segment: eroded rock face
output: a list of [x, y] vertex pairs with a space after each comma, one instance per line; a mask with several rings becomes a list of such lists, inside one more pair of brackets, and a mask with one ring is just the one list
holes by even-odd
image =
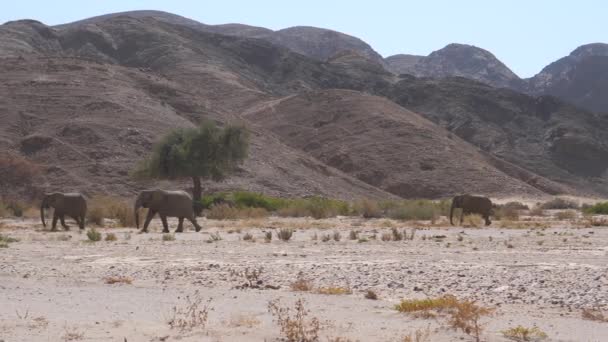
[[597, 112], [608, 113], [608, 96], [605, 95], [608, 88], [608, 44], [596, 43], [581, 46], [573, 51], [570, 55], [560, 59], [544, 68], [540, 73], [528, 80], [527, 91], [533, 94], [551, 94], [587, 109]]

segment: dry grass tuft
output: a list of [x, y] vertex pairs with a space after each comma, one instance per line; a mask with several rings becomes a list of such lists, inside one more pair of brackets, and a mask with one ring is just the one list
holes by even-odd
[[294, 230], [289, 228], [282, 228], [277, 232], [277, 236], [280, 240], [284, 241], [288, 241], [291, 239], [294, 232]]
[[415, 332], [403, 337], [402, 342], [430, 342], [431, 340], [430, 341], [431, 332], [429, 327], [428, 326], [425, 330], [419, 329], [418, 328]]
[[466, 300], [460, 300], [454, 296], [450, 295], [440, 297], [415, 300], [404, 300], [395, 306], [396, 311], [407, 313], [413, 313], [420, 317], [429, 318], [441, 315], [447, 315], [449, 324], [454, 328], [462, 330], [465, 333], [474, 337], [476, 341], [480, 341], [483, 328], [480, 321], [483, 316], [490, 315], [493, 311], [493, 309], [477, 306], [474, 302]]
[[464, 216], [463, 221], [463, 227], [472, 228], [478, 228], [483, 226], [484, 222], [483, 218], [480, 215], [476, 214], [472, 214]]
[[370, 289], [368, 290], [367, 290], [364, 296], [364, 298], [372, 300], [378, 300], [378, 296], [375, 291], [374, 291]]
[[556, 219], [561, 220], [571, 220], [576, 218], [577, 216], [577, 212], [573, 210], [564, 210], [566, 211], [561, 211], [556, 213], [555, 215]]
[[177, 240], [176, 239], [175, 236], [175, 234], [169, 233], [164, 233], [162, 236], [162, 241], [168, 242]]
[[590, 309], [586, 308], [582, 310], [582, 315], [583, 319], [600, 322], [608, 322], [608, 315], [605, 315], [601, 310], [597, 309]]
[[317, 293], [327, 295], [343, 295], [352, 294], [352, 290], [349, 285], [345, 287], [337, 286], [330, 286], [328, 287], [321, 287], [316, 290]]
[[252, 315], [239, 314], [231, 317], [228, 325], [231, 327], [236, 328], [240, 328], [242, 327], [250, 329], [255, 327], [261, 324], [261, 321]]
[[106, 284], [111, 284], [109, 285], [116, 284], [126, 284], [131, 285], [133, 281], [132, 278], [124, 276], [111, 276], [104, 278], [105, 285]]
[[510, 340], [521, 342], [532, 341], [541, 341], [547, 338], [547, 334], [541, 330], [537, 327], [528, 328], [520, 325], [519, 326], [502, 331], [501, 332], [504, 337]]
[[105, 239], [105, 241], [110, 242], [117, 241], [117, 236], [113, 233], [107, 233]]
[[72, 341], [78, 341], [84, 339], [85, 336], [84, 333], [78, 330], [74, 327], [70, 328], [66, 327], [64, 327], [64, 333], [61, 337], [63, 341], [67, 342]]
[[299, 273], [297, 280], [290, 284], [291, 291], [295, 291], [308, 292], [313, 290], [314, 287], [312, 281], [303, 277], [302, 273]]
[[308, 318], [310, 311], [305, 309], [305, 303], [303, 299], [298, 299], [293, 310], [288, 307], [281, 307], [279, 300], [270, 301], [268, 305], [268, 310], [275, 319], [279, 326], [283, 339], [288, 342], [315, 342], [319, 341], [320, 322], [316, 317]]
[[185, 298], [185, 302], [182, 307], [174, 306], [172, 310], [171, 318], [167, 322], [171, 329], [178, 329], [183, 332], [186, 331], [190, 331], [197, 328], [200, 329], [204, 329], [207, 323], [209, 311], [213, 309], [210, 306], [212, 299], [210, 298], [205, 301], [201, 296], [199, 291], [197, 289], [193, 295], [187, 295]]
[[240, 208], [231, 206], [227, 204], [220, 204], [212, 207], [207, 214], [207, 219], [222, 220], [251, 219], [259, 219], [268, 217], [269, 213], [266, 209], [262, 208], [248, 207]]

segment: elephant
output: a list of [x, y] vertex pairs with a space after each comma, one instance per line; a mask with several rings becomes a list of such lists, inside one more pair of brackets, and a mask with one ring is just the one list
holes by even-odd
[[163, 226], [163, 233], [169, 233], [167, 217], [176, 217], [180, 220], [178, 226], [175, 232], [179, 233], [183, 232], [183, 222], [186, 217], [194, 226], [198, 233], [202, 228], [197, 222], [194, 214], [193, 201], [191, 196], [186, 191], [173, 191], [154, 189], [152, 190], [145, 190], [140, 192], [135, 202], [134, 210], [136, 225], [139, 230], [139, 219], [138, 210], [143, 207], [149, 209], [143, 228], [141, 232], [146, 233], [148, 232], [147, 228], [155, 214], [158, 213], [161, 219]]
[[491, 224], [489, 217], [492, 211], [492, 203], [490, 199], [486, 197], [467, 195], [469, 194], [465, 195], [455, 196], [452, 201], [450, 212], [450, 222], [453, 226], [452, 218], [453, 214], [453, 210], [456, 208], [461, 208], [462, 212], [460, 218], [460, 225], [463, 221], [463, 216], [469, 214], [480, 214], [485, 220], [486, 226]]
[[82, 231], [85, 227], [85, 220], [87, 209], [87, 205], [85, 197], [79, 193], [56, 193], [45, 194], [42, 201], [40, 209], [40, 215], [44, 228], [46, 225], [44, 214], [44, 209], [54, 208], [52, 227], [52, 231], [56, 230], [57, 220], [59, 219], [65, 231], [69, 229], [65, 222], [65, 216], [72, 217], [77, 223]]

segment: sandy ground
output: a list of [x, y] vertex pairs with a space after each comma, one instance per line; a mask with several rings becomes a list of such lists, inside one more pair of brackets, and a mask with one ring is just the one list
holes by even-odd
[[[0, 251], [0, 341], [275, 341], [280, 339], [280, 331], [268, 309], [268, 302], [279, 298], [281, 305], [292, 307], [297, 298], [303, 298], [310, 315], [321, 320], [321, 341], [402, 341], [405, 336], [417, 330], [429, 330], [429, 341], [474, 341], [472, 337], [450, 328], [445, 319], [424, 319], [397, 312], [393, 306], [404, 298], [421, 298], [451, 294], [495, 309], [495, 314], [484, 319], [483, 341], [506, 341], [500, 331], [519, 325], [536, 326], [546, 332], [550, 341], [608, 341], [608, 324], [582, 319], [582, 308], [598, 307], [608, 311], [608, 229], [563, 222], [545, 222], [543, 228], [505, 229], [496, 221], [490, 228], [427, 227], [419, 223], [413, 241], [382, 241], [381, 236], [393, 226], [411, 232], [413, 224], [394, 221], [345, 218], [324, 220], [267, 218], [258, 220], [220, 221], [202, 220], [204, 232], [178, 234], [175, 241], [163, 241], [158, 222], [154, 222], [154, 233], [138, 234], [135, 229], [101, 228], [102, 234], [115, 233], [118, 241], [89, 243], [87, 237], [73, 226], [71, 231], [47, 232], [34, 220], [0, 220], [0, 234], [20, 239]], [[186, 296], [195, 296], [196, 290], [210, 308], [206, 327], [183, 331], [169, 327], [173, 307], [184, 308]], [[299, 276], [311, 280], [315, 287], [339, 286], [352, 288], [352, 294], [334, 295], [292, 291], [290, 286]], [[247, 281], [243, 271], [263, 268], [258, 289], [242, 288]], [[274, 234], [283, 226], [298, 229], [290, 242], [279, 241]], [[129, 277], [133, 284], [106, 284], [107, 277]], [[341, 240], [322, 242], [322, 236], [340, 231]], [[350, 230], [357, 230], [368, 242], [348, 239]], [[370, 288], [378, 294], [379, 300], [364, 299], [364, 294]], [[272, 242], [265, 242], [263, 234], [268, 231], [274, 232]], [[217, 232], [222, 239], [211, 243], [209, 234]], [[256, 241], [242, 240], [248, 232]]]

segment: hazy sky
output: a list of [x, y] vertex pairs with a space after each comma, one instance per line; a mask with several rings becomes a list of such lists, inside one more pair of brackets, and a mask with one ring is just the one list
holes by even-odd
[[532, 76], [549, 63], [568, 54], [579, 45], [595, 42], [608, 42], [608, 30], [606, 18], [608, 11], [608, 1], [602, 0], [553, 1], [547, 0], [513, 0], [509, 1], [475, 0], [434, 0], [401, 1], [375, 0], [371, 1], [321, 0], [282, 1], [278, 0], [216, 0], [212, 1], [178, 0], [167, 1], [155, 0], [108, 0], [86, 1], [81, 0], [17, 1], [4, 1], [0, 15], [0, 22], [26, 18], [36, 19], [50, 25], [63, 23], [107, 13], [140, 9], [150, 9], [166, 11], [185, 16], [207, 24], [240, 23], [277, 29], [298, 25], [304, 25], [328, 28], [357, 36], [368, 43], [383, 56], [401, 53], [426, 55], [452, 42], [471, 44], [491, 51], [517, 74], [523, 77]]

